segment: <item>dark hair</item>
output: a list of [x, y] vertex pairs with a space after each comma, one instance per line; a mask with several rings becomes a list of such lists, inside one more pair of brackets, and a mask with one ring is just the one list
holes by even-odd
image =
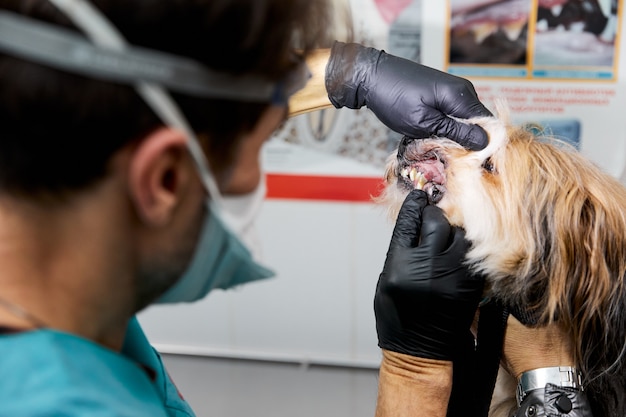
[[[110, 157], [124, 146], [139, 139], [163, 124], [129, 86], [99, 81], [45, 67], [0, 53], [0, 191], [30, 198], [57, 196], [90, 186], [105, 175]], [[324, 0], [91, 0], [107, 16], [131, 44], [193, 58], [212, 68], [234, 74], [255, 74], [280, 81], [294, 66], [293, 54], [296, 48], [303, 57], [312, 49], [329, 41], [326, 37], [330, 11]], [[268, 104], [250, 103], [198, 98], [172, 94], [194, 129], [208, 137], [208, 155], [213, 168], [219, 171], [229, 165], [241, 134], [251, 130]], [[9, 10], [76, 30], [64, 15], [46, 0], [0, 0], [0, 8]]]

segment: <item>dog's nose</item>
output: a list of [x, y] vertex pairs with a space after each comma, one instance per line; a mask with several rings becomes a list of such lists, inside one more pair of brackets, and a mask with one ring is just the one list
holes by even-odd
[[407, 146], [415, 139], [404, 135], [400, 141], [398, 148], [398, 156], [399, 156], [403, 155]]

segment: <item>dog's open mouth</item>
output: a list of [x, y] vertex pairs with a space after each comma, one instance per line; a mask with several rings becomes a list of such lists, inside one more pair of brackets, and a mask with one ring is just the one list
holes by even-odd
[[431, 203], [436, 204], [443, 198], [446, 191], [446, 178], [445, 171], [446, 161], [437, 149], [424, 150], [417, 139], [409, 142], [405, 141], [399, 149], [398, 156], [398, 163], [396, 175], [398, 179], [398, 186], [407, 191], [415, 189], [419, 189], [426, 192]]

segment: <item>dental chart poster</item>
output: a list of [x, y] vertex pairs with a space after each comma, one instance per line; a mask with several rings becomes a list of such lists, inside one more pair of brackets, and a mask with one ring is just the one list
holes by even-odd
[[[623, 30], [624, 0], [456, 0], [440, 1], [410, 0], [334, 0], [339, 11], [350, 14], [353, 25], [352, 40], [471, 80], [484, 104], [493, 111], [493, 99], [506, 98], [514, 123], [535, 123], [547, 134], [569, 142], [609, 173], [626, 183], [626, 78]], [[269, 198], [367, 202], [380, 191], [385, 162], [401, 137], [381, 124], [370, 110], [328, 109], [291, 118], [265, 147], [263, 156], [267, 174]]]

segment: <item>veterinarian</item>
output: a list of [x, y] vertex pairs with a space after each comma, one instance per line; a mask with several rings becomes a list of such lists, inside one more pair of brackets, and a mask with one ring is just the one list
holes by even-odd
[[[247, 247], [247, 229], [264, 194], [259, 155], [261, 145], [288, 115], [288, 97], [310, 80], [303, 60], [324, 36], [328, 8], [321, 0], [158, 1], [118, 0], [8, 0], [0, 7], [0, 266], [0, 373], [5, 381], [0, 396], [0, 416], [62, 415], [67, 416], [189, 416], [194, 414], [175, 387], [134, 315], [152, 302], [171, 303], [199, 300], [214, 288], [225, 289], [271, 276], [272, 271], [257, 263]], [[409, 197], [394, 233], [376, 297], [377, 327], [384, 355], [378, 413], [397, 416], [409, 406], [430, 407], [448, 401], [451, 353], [458, 329], [465, 328], [479, 283], [469, 280], [458, 262], [465, 242], [425, 200], [419, 192]], [[481, 148], [487, 142], [483, 131], [458, 124], [446, 116], [468, 117], [486, 114], [470, 82], [358, 45], [337, 43], [329, 56], [326, 100], [337, 106], [367, 106], [396, 131], [453, 136], [470, 148]], [[443, 277], [443, 288], [430, 284], [433, 277]], [[422, 244], [412, 248], [421, 225]], [[450, 234], [454, 240], [450, 250], [442, 249]], [[410, 386], [404, 386], [406, 374], [412, 374]], [[400, 400], [415, 395], [406, 406]]]

